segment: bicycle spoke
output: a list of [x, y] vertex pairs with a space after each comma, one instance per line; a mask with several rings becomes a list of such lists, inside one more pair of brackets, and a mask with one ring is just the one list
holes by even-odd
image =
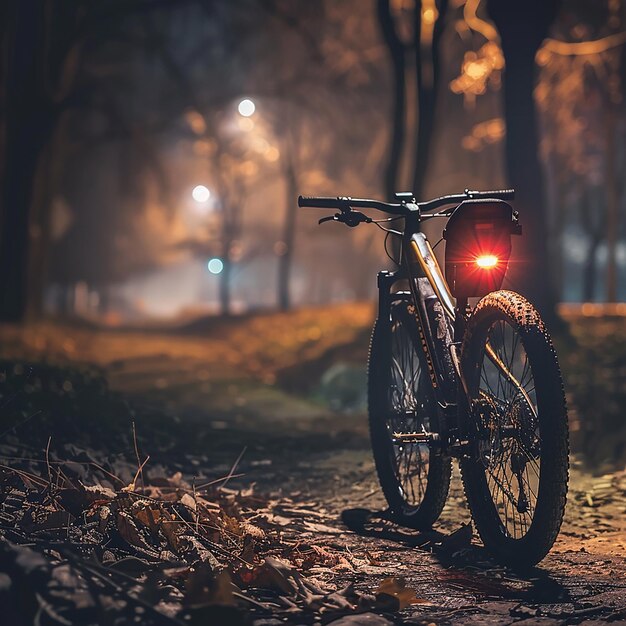
[[485, 467], [486, 484], [505, 531], [511, 538], [521, 538], [528, 532], [536, 507], [541, 466], [540, 459], [540, 439], [535, 392], [535, 385], [529, 360], [519, 335], [514, 328], [499, 319], [488, 331], [484, 345], [490, 345], [500, 364], [494, 364], [491, 359], [483, 357], [478, 385], [478, 397], [486, 414], [480, 426]]
[[[417, 352], [409, 334], [398, 319], [392, 326], [391, 385], [389, 398], [391, 415], [388, 421], [388, 432], [413, 432], [425, 429], [425, 414], [424, 407], [419, 401], [420, 393], [419, 387], [424, 377]], [[404, 499], [409, 506], [419, 506], [426, 492], [429, 462], [428, 448], [417, 444], [393, 445], [394, 472]]]

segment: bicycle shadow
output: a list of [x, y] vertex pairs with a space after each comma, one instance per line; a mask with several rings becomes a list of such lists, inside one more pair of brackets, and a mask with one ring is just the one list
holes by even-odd
[[463, 524], [454, 532], [446, 534], [433, 529], [422, 531], [406, 528], [394, 523], [387, 511], [373, 511], [366, 509], [346, 509], [341, 514], [342, 522], [349, 530], [361, 536], [382, 539], [427, 552], [444, 568], [436, 574], [436, 580], [492, 600], [499, 599], [540, 604], [545, 603], [565, 603], [573, 601], [569, 590], [547, 570], [536, 566], [516, 568], [499, 564], [484, 547], [472, 543], [473, 533], [471, 524]]

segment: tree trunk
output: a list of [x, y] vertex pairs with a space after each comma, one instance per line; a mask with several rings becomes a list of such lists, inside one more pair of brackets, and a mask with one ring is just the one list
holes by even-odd
[[285, 190], [286, 194], [285, 201], [285, 217], [282, 240], [285, 247], [278, 259], [278, 305], [280, 310], [285, 311], [289, 310], [291, 306], [290, 287], [290, 280], [293, 258], [296, 229], [297, 206], [296, 199], [298, 191], [298, 185], [293, 142], [291, 137], [287, 137], [285, 144]]
[[601, 238], [594, 234], [590, 236], [589, 249], [588, 247], [587, 256], [583, 268], [583, 301], [588, 302], [594, 301], [597, 270], [597, 251], [601, 242]]
[[439, 44], [444, 29], [448, 0], [442, 0], [439, 4], [439, 15], [433, 26], [432, 37], [430, 41], [420, 41], [420, 34], [422, 30], [421, 2], [415, 2], [415, 27], [416, 39], [415, 52], [416, 56], [415, 60], [417, 80], [418, 112], [417, 139], [416, 140], [412, 190], [419, 201], [424, 199], [424, 185], [426, 177], [435, 120], [437, 93], [440, 76], [440, 63]]
[[525, 234], [518, 243], [517, 262], [512, 264], [510, 278], [515, 287], [530, 299], [548, 321], [556, 322], [555, 304], [555, 287], [551, 272], [547, 244], [547, 217], [544, 207], [545, 203], [542, 171], [539, 159], [536, 111], [533, 95], [535, 83], [535, 55], [555, 16], [558, 4], [556, 0], [532, 0], [522, 3], [505, 0], [488, 0], [488, 10], [500, 33], [506, 67], [503, 82], [504, 112], [507, 133], [505, 143], [506, 159], [509, 182], [516, 190], [515, 204], [519, 211]]
[[588, 235], [588, 246], [587, 253], [582, 270], [582, 301], [593, 301], [595, 297], [595, 286], [597, 278], [597, 252], [605, 234], [606, 224], [605, 218], [606, 214], [601, 212], [602, 193], [600, 189], [594, 189], [584, 186], [581, 193], [580, 214], [581, 224]]
[[220, 314], [227, 316], [231, 314], [231, 282], [232, 264], [229, 257], [230, 250], [227, 249], [222, 259], [223, 265], [222, 271], [220, 275], [219, 288]]
[[55, 112], [50, 106], [43, 91], [43, 58], [41, 47], [45, 32], [45, 21], [41, 4], [37, 2], [16, 3], [5, 29], [6, 40], [5, 114], [5, 126], [2, 187], [0, 205], [0, 319], [8, 321], [20, 321], [25, 314], [27, 299], [27, 278], [29, 239], [29, 217], [33, 190], [40, 154], [47, 142], [54, 124]]
[[617, 131], [614, 107], [613, 103], [609, 103], [605, 114], [606, 136], [606, 198], [607, 208], [606, 231], [607, 253], [606, 282], [606, 298], [609, 303], [618, 301], [617, 290], [617, 284], [618, 280], [616, 251], [619, 234], [619, 200], [618, 177], [616, 169], [616, 146], [615, 135]]
[[33, 198], [31, 204], [29, 234], [29, 245], [30, 251], [28, 262], [26, 284], [26, 317], [31, 320], [39, 319], [43, 314], [43, 301], [45, 288], [47, 281], [47, 262], [50, 243], [50, 226], [51, 201], [54, 193], [55, 163], [59, 158], [59, 154], [53, 154], [52, 142], [49, 142], [42, 152], [39, 165], [33, 183]]
[[398, 189], [398, 180], [402, 157], [406, 131], [405, 125], [406, 103], [406, 92], [405, 73], [406, 69], [405, 46], [398, 36], [394, 24], [390, 6], [390, 0], [378, 0], [377, 7], [379, 25], [388, 50], [392, 66], [393, 84], [393, 103], [390, 114], [391, 135], [389, 153], [384, 179], [384, 187], [387, 200], [391, 200]]

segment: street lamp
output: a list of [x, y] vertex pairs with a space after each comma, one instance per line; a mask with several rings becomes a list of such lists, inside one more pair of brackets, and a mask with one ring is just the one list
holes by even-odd
[[212, 258], [207, 262], [207, 267], [210, 273], [215, 274], [219, 274], [223, 271], [224, 265], [223, 261], [219, 258]]
[[256, 109], [255, 103], [250, 99], [247, 98], [240, 101], [238, 107], [238, 111], [241, 116], [245, 117], [249, 117], [253, 115]]
[[211, 196], [211, 192], [206, 186], [202, 185], [198, 185], [193, 188], [192, 192], [192, 196], [194, 200], [198, 203], [202, 204], [207, 202]]

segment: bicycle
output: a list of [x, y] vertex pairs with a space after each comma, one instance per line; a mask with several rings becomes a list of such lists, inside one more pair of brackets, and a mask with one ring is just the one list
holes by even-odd
[[[321, 218], [318, 222], [335, 221], [352, 227], [371, 222], [386, 231], [385, 249], [398, 268], [378, 272], [378, 311], [371, 338], [368, 365], [369, 428], [376, 471], [393, 521], [415, 529], [429, 529], [440, 516], [448, 495], [453, 458], [457, 458], [473, 521], [485, 547], [504, 563], [531, 566], [546, 556], [558, 536], [565, 509], [569, 464], [567, 410], [558, 360], [546, 328], [534, 306], [518, 293], [500, 289], [510, 260], [512, 236], [522, 234], [518, 215], [507, 201], [514, 198], [514, 190], [465, 192], [418, 203], [411, 193], [396, 194], [396, 203], [345, 197], [298, 197], [298, 206], [338, 210], [334, 215]], [[446, 242], [444, 275], [426, 236], [419, 230], [422, 220], [447, 217], [443, 238]], [[389, 235], [399, 238], [399, 258], [392, 257], [386, 249]], [[375, 209], [390, 216], [378, 221], [355, 209]], [[381, 225], [403, 219], [403, 228], [395, 229]]]

